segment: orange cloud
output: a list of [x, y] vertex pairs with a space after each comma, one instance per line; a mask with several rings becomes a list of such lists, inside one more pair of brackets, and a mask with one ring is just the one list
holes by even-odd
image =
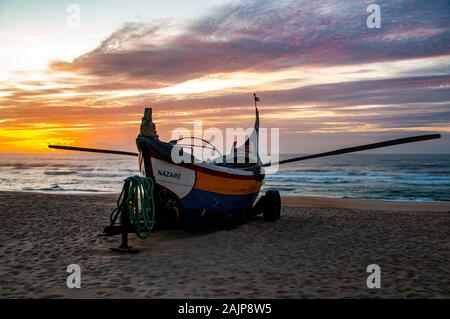
[[[202, 119], [205, 125], [220, 127], [251, 127], [253, 120], [251, 92], [261, 92], [261, 126], [281, 128], [282, 138], [303, 133], [328, 133], [330, 139], [337, 132], [357, 133], [435, 131], [450, 126], [449, 96], [450, 80], [450, 49], [448, 39], [448, 19], [434, 3], [423, 2], [409, 11], [409, 16], [421, 18], [422, 23], [407, 32], [401, 4], [392, 3], [385, 19], [396, 13], [399, 23], [371, 33], [357, 21], [365, 21], [362, 11], [354, 9], [360, 2], [347, 1], [338, 8], [314, 1], [273, 3], [251, 1], [246, 4], [232, 4], [212, 11], [209, 16], [192, 21], [176, 32], [164, 25], [127, 24], [102, 42], [98, 48], [79, 57], [72, 62], [54, 61], [46, 72], [38, 75], [21, 73], [0, 83], [0, 152], [24, 151], [43, 152], [49, 143], [104, 147], [132, 150], [143, 109], [152, 105], [160, 136], [167, 140], [175, 127], [184, 126], [188, 128], [193, 119]], [[395, 35], [403, 35], [400, 42]]]

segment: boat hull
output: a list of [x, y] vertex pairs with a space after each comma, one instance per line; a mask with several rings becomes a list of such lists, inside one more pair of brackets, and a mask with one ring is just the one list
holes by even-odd
[[157, 185], [170, 193], [178, 202], [184, 214], [193, 217], [198, 217], [224, 215], [242, 215], [248, 213], [252, 208], [261, 188], [264, 176], [251, 171], [218, 166], [213, 164], [203, 162], [199, 163], [186, 163], [176, 164], [171, 161], [170, 154], [171, 145], [152, 138], [138, 137], [137, 143], [140, 154], [140, 163], [141, 171], [145, 176], [153, 178]]

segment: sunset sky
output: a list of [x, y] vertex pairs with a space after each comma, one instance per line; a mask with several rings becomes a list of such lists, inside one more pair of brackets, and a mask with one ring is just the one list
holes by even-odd
[[[152, 106], [158, 133], [162, 139], [169, 139], [171, 131], [178, 127], [192, 128], [192, 120], [203, 120], [204, 127], [249, 127], [254, 121], [252, 94], [256, 91], [261, 98], [261, 127], [280, 127], [280, 153], [309, 153], [417, 134], [442, 133], [442, 140], [397, 147], [382, 152], [415, 153], [450, 153], [450, 1], [365, 1], [357, 0], [335, 1], [221, 1], [217, 0], [111, 1], [42, 1], [0, 0], [0, 152], [55, 152], [47, 149], [49, 143], [135, 151], [135, 141], [144, 107]], [[381, 6], [381, 29], [368, 29], [366, 6], [375, 2]], [[67, 11], [69, 4], [77, 4], [81, 10], [79, 27], [70, 26], [67, 21], [71, 13]]]

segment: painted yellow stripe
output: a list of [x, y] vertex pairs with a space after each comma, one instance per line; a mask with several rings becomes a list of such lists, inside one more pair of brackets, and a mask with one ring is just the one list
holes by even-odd
[[202, 172], [197, 171], [196, 182], [194, 188], [207, 191], [212, 192], [229, 195], [243, 195], [255, 193], [259, 191], [262, 185], [262, 181], [238, 179], [206, 174]]

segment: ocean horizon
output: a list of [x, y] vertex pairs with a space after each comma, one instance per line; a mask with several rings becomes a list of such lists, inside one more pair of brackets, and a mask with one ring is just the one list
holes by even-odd
[[[450, 201], [450, 154], [349, 154], [347, 155], [316, 159], [285, 165], [275, 174], [267, 176], [262, 191], [269, 189], [279, 190], [282, 196], [319, 196], [341, 198], [375, 199], [405, 201]], [[0, 154], [0, 191], [40, 192], [49, 193], [115, 193], [121, 190], [123, 180], [130, 175], [140, 174], [136, 158], [96, 154], [68, 154]], [[281, 159], [297, 155], [281, 155]]]

